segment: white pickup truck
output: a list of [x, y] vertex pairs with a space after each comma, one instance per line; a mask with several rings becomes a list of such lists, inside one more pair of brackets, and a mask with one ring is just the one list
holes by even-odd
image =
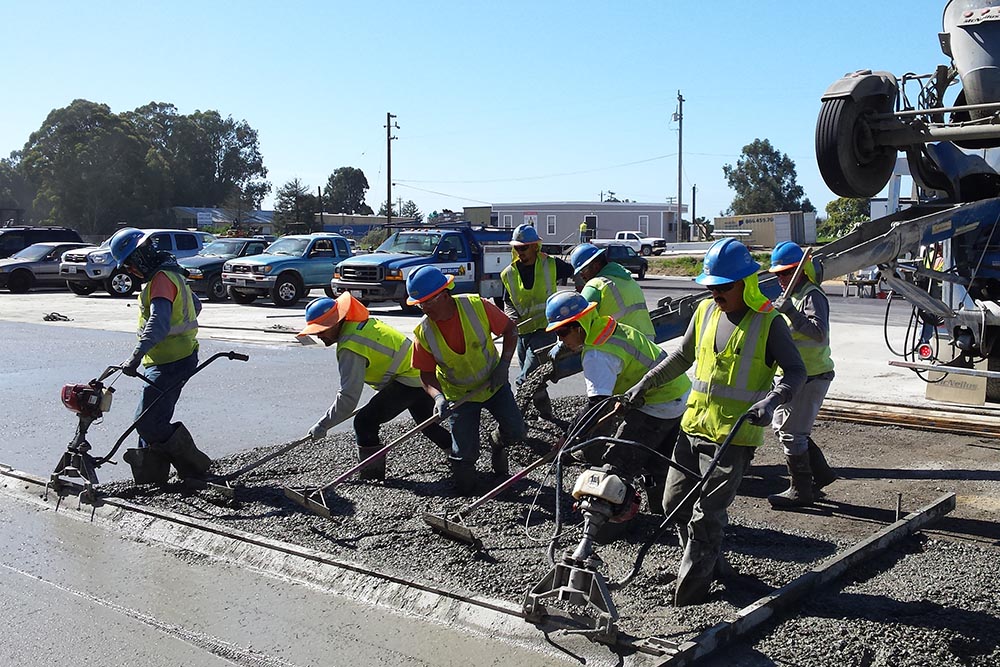
[[617, 244], [626, 245], [634, 249], [636, 253], [646, 256], [654, 254], [660, 254], [665, 250], [666, 242], [664, 238], [646, 236], [637, 231], [618, 231], [613, 239], [592, 239], [591, 243], [596, 246], [601, 247], [611, 244]]

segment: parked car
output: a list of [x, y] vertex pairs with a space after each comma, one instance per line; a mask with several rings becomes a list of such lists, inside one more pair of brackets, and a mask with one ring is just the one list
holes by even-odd
[[8, 257], [21, 250], [36, 243], [49, 242], [82, 242], [83, 240], [75, 230], [64, 227], [13, 226], [0, 228], [0, 258]]
[[219, 238], [207, 245], [196, 255], [178, 260], [179, 264], [188, 271], [188, 283], [193, 291], [206, 297], [209, 301], [225, 301], [228, 297], [227, 289], [222, 280], [222, 269], [225, 262], [230, 259], [261, 254], [269, 244], [264, 239], [256, 238]]
[[610, 244], [605, 247], [605, 254], [609, 262], [615, 262], [621, 265], [636, 275], [639, 280], [644, 279], [648, 270], [648, 261], [645, 257], [641, 256], [632, 248], [626, 245], [614, 244]]
[[6, 288], [13, 293], [23, 293], [36, 286], [63, 286], [65, 282], [59, 275], [60, 258], [64, 252], [89, 245], [83, 242], [45, 242], [31, 245], [6, 258], [0, 259], [0, 288]]
[[[78, 295], [89, 295], [101, 286], [111, 295], [125, 297], [135, 292], [141, 282], [127, 271], [116, 269], [107, 240], [101, 246], [76, 249], [64, 253], [60, 266], [59, 273], [71, 291]], [[179, 259], [195, 255], [206, 245], [216, 239], [213, 235], [204, 232], [170, 229], [146, 229], [144, 239], [151, 237], [153, 246], [158, 250], [167, 250]]]

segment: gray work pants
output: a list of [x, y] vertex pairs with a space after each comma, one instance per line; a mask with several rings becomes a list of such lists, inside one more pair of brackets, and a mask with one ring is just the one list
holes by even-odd
[[772, 427], [787, 456], [795, 456], [808, 453], [808, 441], [815, 419], [828, 391], [834, 374], [831, 372], [809, 377], [805, 385], [787, 402], [775, 409], [772, 422]]
[[[678, 606], [701, 603], [707, 598], [721, 548], [724, 528], [728, 523], [728, 508], [734, 499], [755, 451], [751, 446], [731, 445], [726, 452], [700, 492], [678, 510], [675, 520], [682, 534], [686, 531], [687, 540], [678, 573], [674, 603]], [[674, 448], [673, 459], [679, 464], [703, 475], [718, 451], [720, 445], [681, 431]], [[698, 483], [672, 467], [668, 473], [663, 501], [664, 512], [669, 515]]]

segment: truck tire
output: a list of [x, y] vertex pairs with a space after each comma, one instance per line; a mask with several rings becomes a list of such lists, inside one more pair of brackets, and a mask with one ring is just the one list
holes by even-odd
[[892, 111], [892, 100], [886, 95], [876, 95], [857, 100], [850, 98], [839, 98], [823, 101], [817, 122], [815, 138], [817, 161], [822, 176], [829, 188], [839, 196], [853, 198], [869, 198], [877, 194], [889, 182], [896, 160], [898, 150], [894, 147], [877, 145], [871, 126], [867, 117], [872, 114]]
[[332, 286], [328, 285], [324, 287], [325, 294], [330, 298], [336, 298], [337, 296], [336, 292]]
[[220, 302], [228, 299], [228, 291], [221, 277], [221, 274], [215, 274], [208, 279], [206, 294], [208, 300], [214, 302]]
[[33, 282], [33, 276], [29, 271], [21, 269], [14, 272], [8, 277], [8, 290], [12, 293], [24, 293], [28, 292]]
[[109, 294], [115, 297], [127, 297], [132, 295], [136, 290], [138, 286], [138, 281], [130, 274], [124, 271], [116, 270], [104, 283], [104, 287]]
[[70, 281], [66, 281], [67, 288], [74, 294], [84, 296], [92, 294], [97, 289], [94, 285], [86, 283], [81, 283]]
[[646, 277], [647, 267], [643, 266], [641, 266], [638, 271], [637, 274], [637, 280], [642, 280]]
[[283, 275], [278, 277], [277, 281], [271, 291], [271, 298], [275, 305], [279, 307], [290, 307], [295, 305], [302, 297], [303, 291], [296, 277], [288, 275]]
[[242, 305], [248, 305], [253, 303], [256, 299], [256, 294], [241, 292], [229, 287], [228, 291], [230, 298], [236, 303]]
[[640, 250], [640, 255], [649, 257], [652, 253], [652, 247], [647, 245], [643, 245]]

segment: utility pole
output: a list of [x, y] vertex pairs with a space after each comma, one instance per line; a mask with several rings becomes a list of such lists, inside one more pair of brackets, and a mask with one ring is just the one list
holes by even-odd
[[317, 201], [319, 210], [319, 226], [321, 231], [324, 230], [324, 221], [323, 214], [324, 210], [322, 194], [322, 187], [317, 185], [318, 197]]
[[678, 186], [677, 209], [677, 242], [683, 241], [682, 229], [682, 180], [683, 176], [682, 167], [683, 116], [683, 105], [684, 99], [681, 94], [680, 89], [677, 96], [678, 104], [677, 111], [672, 118], [678, 122]]
[[401, 197], [397, 197], [397, 212], [400, 218], [401, 216], [402, 218], [402, 201]]
[[392, 218], [392, 210], [391, 206], [392, 200], [391, 156], [391, 141], [395, 139], [392, 135], [392, 129], [400, 129], [399, 125], [392, 120], [397, 117], [387, 111], [386, 130], [387, 152], [387, 195], [386, 199], [387, 217], [387, 224], [391, 224]]
[[694, 241], [694, 237], [696, 232], [696, 197], [697, 185], [692, 185], [691, 222], [691, 231], [689, 240]]

